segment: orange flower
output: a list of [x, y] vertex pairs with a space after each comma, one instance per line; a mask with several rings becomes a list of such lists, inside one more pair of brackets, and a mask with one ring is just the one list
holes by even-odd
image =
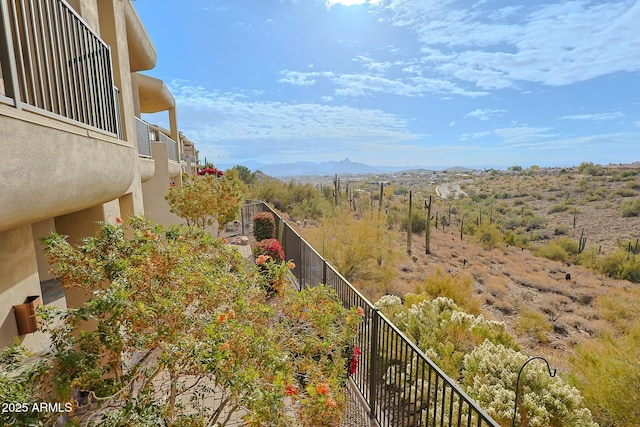
[[220, 349], [222, 351], [228, 350], [229, 348], [230, 347], [228, 342], [226, 340], [225, 342], [221, 344]]
[[123, 222], [122, 218], [118, 217], [116, 217], [115, 220], [116, 224], [122, 224]]
[[227, 243], [227, 239], [223, 237], [222, 239], [221, 237], [222, 242], [226, 244]]
[[358, 306], [356, 310], [357, 315], [358, 315], [362, 317], [364, 316], [364, 309], [362, 307]]
[[259, 255], [257, 259], [256, 260], [256, 264], [260, 265], [265, 263], [271, 258], [267, 255], [266, 255], [262, 254], [264, 255]]
[[230, 309], [228, 313], [228, 318], [230, 319], [234, 319], [235, 317], [235, 311], [232, 309]]
[[288, 263], [288, 267], [291, 271], [292, 270], [295, 268], [295, 263], [293, 261], [289, 261]]
[[326, 398], [325, 404], [326, 406], [332, 408], [336, 407], [337, 405], [336, 401], [330, 396]]
[[328, 394], [330, 390], [327, 382], [323, 382], [322, 384], [316, 385], [315, 390], [318, 394], [324, 394], [324, 395]]
[[227, 320], [227, 315], [223, 313], [218, 316], [218, 323], [225, 323]]

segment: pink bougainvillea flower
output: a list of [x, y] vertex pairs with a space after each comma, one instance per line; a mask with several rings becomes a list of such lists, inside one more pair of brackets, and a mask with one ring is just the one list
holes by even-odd
[[349, 374], [352, 375], [356, 373], [358, 365], [358, 357], [361, 353], [360, 347], [359, 346], [355, 346], [352, 353], [351, 362], [350, 360]]

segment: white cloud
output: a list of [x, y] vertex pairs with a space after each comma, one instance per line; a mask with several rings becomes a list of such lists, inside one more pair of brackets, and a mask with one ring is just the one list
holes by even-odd
[[597, 121], [601, 121], [619, 119], [625, 116], [624, 112], [617, 111], [619, 112], [601, 113], [584, 114], [572, 115], [567, 115], [559, 118], [565, 120], [578, 120]]
[[467, 114], [468, 117], [476, 118], [482, 121], [490, 120], [491, 117], [499, 116], [507, 110], [499, 109], [477, 109]]
[[483, 89], [517, 88], [520, 82], [537, 82], [553, 86], [564, 85], [618, 72], [630, 72], [640, 70], [637, 54], [640, 49], [640, 34], [637, 30], [637, 24], [640, 20], [640, 3], [627, 0], [600, 2], [581, 0], [540, 5], [534, 3], [494, 10], [488, 9], [489, 3], [476, 8], [456, 8], [453, 1], [386, 0], [382, 6], [390, 15], [389, 21], [395, 26], [412, 28], [422, 46], [426, 66], [433, 67], [445, 75], [472, 83]]
[[219, 153], [226, 153], [227, 157], [242, 158], [250, 154], [256, 157], [282, 151], [289, 151], [300, 144], [304, 144], [306, 153], [336, 150], [345, 144], [355, 149], [366, 144], [395, 144], [401, 141], [413, 140], [423, 136], [411, 133], [406, 120], [396, 115], [373, 109], [362, 109], [341, 105], [336, 106], [306, 103], [296, 104], [268, 101], [249, 100], [244, 94], [228, 94], [192, 86], [188, 82], [174, 81], [169, 85], [180, 110], [180, 128], [190, 139], [197, 142], [198, 149], [215, 150]]
[[495, 134], [502, 138], [506, 144], [517, 144], [549, 138], [557, 136], [557, 134], [547, 133], [553, 128], [540, 128], [524, 126], [516, 126], [512, 127], [494, 129]]

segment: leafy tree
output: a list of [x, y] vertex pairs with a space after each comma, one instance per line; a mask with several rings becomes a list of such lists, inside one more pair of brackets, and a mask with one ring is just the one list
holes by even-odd
[[203, 229], [217, 222], [219, 226], [223, 226], [238, 217], [243, 200], [238, 181], [232, 173], [219, 178], [210, 175], [198, 176], [185, 175], [183, 182], [181, 187], [171, 187], [168, 193], [165, 197], [169, 204], [171, 212], [186, 220], [187, 225], [199, 227]]
[[[263, 275], [236, 250], [196, 228], [176, 227], [164, 229], [141, 218], [133, 218], [130, 224], [133, 237], [127, 240], [122, 225], [103, 224], [96, 237], [86, 238], [80, 247], [71, 247], [62, 236], [54, 233], [45, 240], [47, 256], [57, 264], [56, 273], [66, 287], [85, 292], [90, 298], [83, 306], [57, 312], [42, 312], [53, 342], [48, 367], [52, 375], [39, 376], [40, 383], [53, 382], [56, 393], [47, 396], [54, 401], [75, 401], [76, 422], [88, 425], [126, 426], [142, 425], [193, 426], [225, 425], [234, 416], [241, 417], [247, 425], [293, 425], [303, 420], [309, 425], [327, 425], [339, 419], [345, 404], [344, 390], [348, 352], [357, 329], [359, 317], [355, 309], [347, 312], [329, 288], [320, 287], [299, 292], [285, 289], [281, 298], [267, 300]], [[78, 397], [81, 391], [87, 393], [84, 405]]]
[[250, 185], [256, 182], [256, 173], [251, 171], [248, 167], [241, 165], [236, 165], [231, 169], [236, 171], [238, 175], [239, 179], [247, 185]]

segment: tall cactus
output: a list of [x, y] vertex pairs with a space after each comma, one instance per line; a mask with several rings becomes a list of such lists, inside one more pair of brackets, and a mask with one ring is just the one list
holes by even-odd
[[583, 227], [578, 243], [578, 253], [582, 253], [585, 248], [586, 244], [586, 240], [587, 240], [586, 236], [584, 236], [584, 229]]
[[[425, 254], [431, 254], [430, 247], [430, 230], [431, 216], [432, 202], [432, 198], [430, 194], [428, 204], [425, 200], [426, 216], [425, 239]], [[437, 213], [436, 215], [436, 229], [437, 227]]]

